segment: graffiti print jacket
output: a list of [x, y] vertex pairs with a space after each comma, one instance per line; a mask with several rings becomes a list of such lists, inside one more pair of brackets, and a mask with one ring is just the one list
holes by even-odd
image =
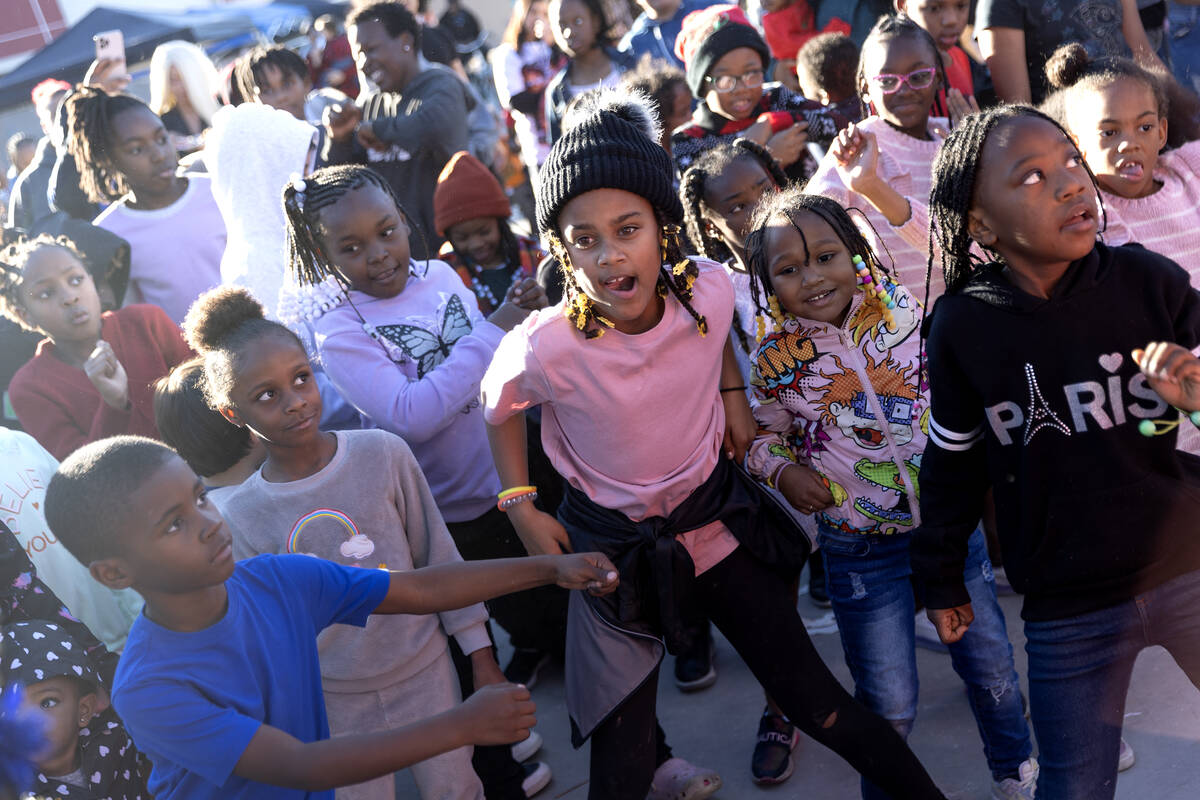
[[753, 409], [760, 431], [747, 456], [747, 469], [773, 487], [778, 471], [792, 462], [811, 467], [823, 478], [834, 498], [834, 504], [817, 514], [818, 521], [847, 534], [895, 534], [910, 531], [919, 521], [917, 476], [928, 430], [928, 401], [920, 380], [920, 306], [907, 290], [898, 286], [892, 326], [886, 323], [875, 303], [865, 303], [857, 292], [842, 327], [790, 317], [783, 325], [762, 339], [752, 360]]

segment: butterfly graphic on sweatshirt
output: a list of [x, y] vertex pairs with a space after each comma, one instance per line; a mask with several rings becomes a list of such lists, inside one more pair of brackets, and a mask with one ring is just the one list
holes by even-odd
[[449, 355], [453, 346], [458, 340], [472, 331], [472, 323], [458, 294], [453, 294], [443, 308], [439, 326], [436, 315], [432, 320], [435, 331], [411, 324], [379, 325], [377, 331], [402, 350], [405, 356], [417, 364], [417, 379], [421, 378], [440, 365]]

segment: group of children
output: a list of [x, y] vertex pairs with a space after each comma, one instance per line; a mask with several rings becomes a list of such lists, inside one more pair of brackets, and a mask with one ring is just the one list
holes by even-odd
[[[1158, 643], [1198, 686], [1200, 550], [1193, 542], [1200, 494], [1195, 428], [1200, 414], [1200, 298], [1184, 265], [1197, 246], [1193, 120], [1172, 118], [1171, 91], [1159, 74], [1067, 44], [1050, 61], [1045, 106], [977, 107], [978, 82], [957, 43], [967, 16], [910, 0], [866, 35], [849, 88], [828, 84], [817, 101], [768, 80], [771, 50], [740, 8], [714, 5], [684, 17], [676, 49], [697, 109], [667, 138], [663, 101], [606, 88], [621, 59], [605, 39], [599, 2], [552, 0], [549, 18], [569, 39], [569, 65], [550, 92], [565, 97], [553, 144], [538, 167], [535, 232], [513, 231], [509, 198], [486, 166], [464, 151], [453, 157], [413, 217], [386, 176], [359, 164], [312, 168], [322, 136], [297, 127], [286, 158], [258, 173], [280, 200], [261, 272], [217, 288], [197, 240], [226, 254], [211, 227], [177, 244], [162, 212], [204, 225], [187, 197], [213, 197], [207, 178], [181, 177], [161, 122], [136, 99], [80, 88], [68, 101], [72, 148], [93, 199], [114, 201], [100, 217], [133, 246], [132, 306], [104, 311], [99, 277], [69, 239], [27, 237], [0, 254], [0, 312], [46, 338], [12, 383], [13, 406], [46, 452], [30, 457], [23, 496], [42, 492], [42, 546], [68, 550], [115, 609], [135, 590], [146, 606], [104, 642], [121, 653], [117, 669], [68, 613], [38, 621], [4, 609], [0, 663], [26, 704], [0, 710], [41, 735], [26, 748], [38, 791], [89, 797], [394, 797], [393, 771], [411, 766], [422, 797], [517, 799], [546, 784], [549, 769], [516, 753], [535, 722], [530, 687], [548, 656], [561, 656], [574, 745], [590, 741], [590, 799], [708, 798], [722, 778], [673, 754], [655, 711], [662, 656], [711, 653], [710, 622], [745, 661], [767, 695], [751, 769], [761, 785], [786, 781], [800, 732], [826, 745], [861, 773], [863, 798], [944, 798], [906, 742], [918, 708], [914, 615], [923, 603], [966, 688], [997, 798], [1097, 798], [1114, 795], [1126, 691], [1137, 652]], [[847, 693], [820, 658], [796, 609], [798, 578], [807, 562], [832, 606], [855, 690]], [[1024, 604], [1029, 720], [997, 594], [985, 528]], [[830, 32], [808, 38], [797, 60], [802, 82], [836, 75], [818, 62], [841, 46]], [[414, 257], [409, 233], [426, 217], [446, 242], [437, 258]], [[517, 655], [503, 672], [497, 664], [489, 616], [508, 631]], [[331, 423], [330, 397], [354, 410], [354, 425]], [[37, 566], [21, 564], [11, 582], [27, 594]], [[213, 189], [223, 181], [219, 135]]]

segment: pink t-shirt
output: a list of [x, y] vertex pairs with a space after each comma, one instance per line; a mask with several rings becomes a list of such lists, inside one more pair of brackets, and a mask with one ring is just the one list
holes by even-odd
[[[504, 337], [481, 384], [486, 421], [497, 425], [519, 411], [542, 405], [542, 438], [546, 454], [560, 474], [600, 506], [620, 511], [636, 522], [651, 516], [666, 516], [709, 477], [717, 462], [726, 423], [719, 388], [723, 349], [730, 332], [734, 297], [732, 286], [721, 265], [697, 258], [700, 269], [691, 305], [708, 320], [709, 334], [701, 337], [691, 316], [677, 301], [668, 298], [662, 320], [648, 332], [631, 336], [609, 328], [600, 338], [588, 340], [564, 315], [563, 303], [535, 313]], [[680, 536], [700, 573], [726, 557], [738, 545], [730, 532], [719, 522]]]

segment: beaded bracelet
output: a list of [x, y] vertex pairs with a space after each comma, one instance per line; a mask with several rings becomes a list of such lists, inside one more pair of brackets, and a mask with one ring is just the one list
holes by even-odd
[[517, 505], [524, 502], [537, 500], [538, 495], [538, 491], [530, 486], [530, 490], [512, 494], [505, 498], [498, 501], [497, 507], [500, 511], [505, 512]]

